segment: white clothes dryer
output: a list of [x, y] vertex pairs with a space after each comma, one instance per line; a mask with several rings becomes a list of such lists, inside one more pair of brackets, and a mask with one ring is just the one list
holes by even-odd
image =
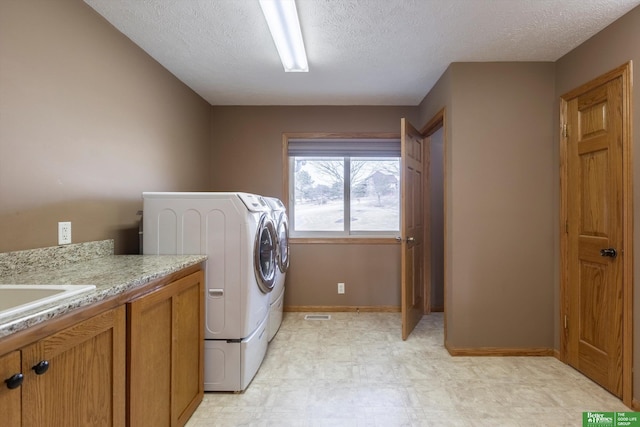
[[265, 331], [269, 312], [269, 296], [275, 284], [277, 265], [277, 238], [270, 207], [261, 196], [245, 193], [219, 193], [211, 192], [171, 193], [145, 192], [143, 214], [143, 254], [207, 254], [208, 258], [206, 264], [205, 327], [205, 391], [242, 391], [248, 386], [263, 360], [268, 341]]
[[271, 341], [278, 331], [282, 321], [283, 315], [284, 292], [286, 273], [289, 267], [289, 229], [286, 208], [280, 199], [269, 197], [264, 197], [271, 208], [273, 220], [276, 228], [277, 244], [277, 267], [275, 277], [273, 290], [269, 297], [270, 304], [269, 315], [269, 336], [268, 340]]

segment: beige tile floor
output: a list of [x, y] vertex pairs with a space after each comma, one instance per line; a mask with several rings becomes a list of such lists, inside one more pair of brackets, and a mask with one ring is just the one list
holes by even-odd
[[451, 357], [443, 347], [443, 314], [426, 315], [406, 342], [400, 338], [401, 319], [398, 313], [331, 313], [331, 321], [304, 320], [304, 313], [286, 313], [279, 333], [270, 344], [265, 360], [250, 386], [242, 393], [205, 393], [204, 400], [186, 427], [221, 426], [465, 426], [582, 426], [582, 411], [630, 411], [618, 399], [568, 366], [551, 357]]

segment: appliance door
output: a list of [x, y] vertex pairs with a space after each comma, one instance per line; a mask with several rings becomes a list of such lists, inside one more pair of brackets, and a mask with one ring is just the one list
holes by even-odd
[[289, 234], [288, 223], [286, 213], [282, 212], [279, 218], [277, 232], [278, 240], [278, 267], [281, 273], [286, 273], [289, 266]]
[[254, 246], [254, 267], [256, 279], [259, 287], [263, 293], [271, 292], [275, 284], [275, 278], [277, 265], [277, 248], [276, 239], [277, 239], [275, 227], [273, 222], [268, 214], [263, 214], [260, 219], [256, 234], [256, 238]]

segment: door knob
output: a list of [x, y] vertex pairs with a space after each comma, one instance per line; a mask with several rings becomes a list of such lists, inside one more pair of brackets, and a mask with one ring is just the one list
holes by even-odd
[[615, 258], [617, 255], [617, 251], [613, 248], [608, 248], [604, 249], [601, 249], [600, 251], [600, 255], [604, 257], [608, 257]]

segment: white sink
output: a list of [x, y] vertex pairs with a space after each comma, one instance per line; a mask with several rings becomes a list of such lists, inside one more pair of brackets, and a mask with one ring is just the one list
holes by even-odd
[[0, 284], [0, 319], [42, 306], [49, 303], [62, 300], [95, 289], [95, 285], [24, 285]]

